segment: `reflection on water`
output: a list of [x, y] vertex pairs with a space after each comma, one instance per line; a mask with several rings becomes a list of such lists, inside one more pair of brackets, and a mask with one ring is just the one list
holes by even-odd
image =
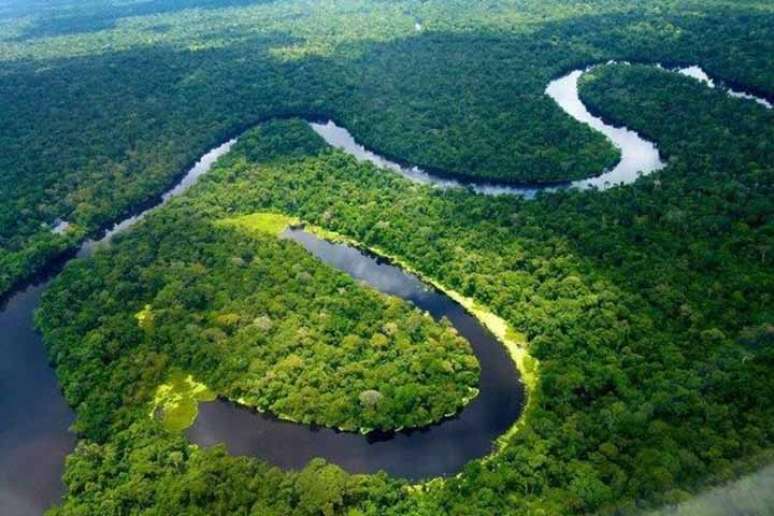
[[[474, 348], [481, 364], [480, 395], [456, 418], [419, 431], [385, 435], [360, 436], [282, 422], [222, 403], [203, 404], [199, 418], [190, 433], [202, 445], [226, 440], [233, 453], [258, 455], [280, 466], [299, 468], [314, 456], [328, 457], [354, 472], [380, 469], [414, 478], [453, 473], [469, 460], [489, 452], [492, 440], [510, 426], [520, 412], [522, 391], [512, 363], [500, 344], [458, 305], [397, 268], [349, 248], [320, 241], [300, 231], [287, 234], [321, 259], [382, 291], [407, 299], [436, 317], [447, 316]], [[33, 315], [47, 282], [39, 282], [17, 291], [0, 308], [0, 439], [0, 514], [27, 515], [39, 514], [58, 499], [63, 489], [60, 479], [65, 455], [72, 450], [76, 438], [67, 430], [74, 416], [60, 393], [54, 374], [48, 363], [40, 337], [33, 327]], [[546, 91], [568, 114], [602, 132], [622, 150], [622, 162], [601, 176], [571, 183], [578, 188], [601, 187], [634, 181], [640, 172], [646, 174], [663, 167], [654, 146], [626, 129], [612, 127], [590, 115], [578, 98], [577, 81], [582, 72], [578, 69], [550, 83]], [[415, 167], [405, 167], [374, 154], [356, 143], [347, 130], [332, 123], [310, 125], [330, 144], [364, 160], [399, 173], [413, 180], [445, 188], [467, 186], [481, 194], [534, 196], [537, 191], [571, 186], [521, 188], [478, 183], [468, 184], [438, 178]], [[235, 143], [234, 138], [206, 153], [175, 187], [162, 196], [161, 203], [183, 192]], [[88, 256], [98, 243], [107, 243], [115, 234], [132, 226], [144, 217], [148, 210], [115, 224], [99, 241], [85, 241], [77, 255]], [[712, 88], [715, 83], [698, 67], [686, 67], [678, 72], [700, 79]], [[726, 88], [729, 95], [751, 99], [770, 109], [771, 103], [756, 96]], [[68, 222], [56, 221], [54, 232], [66, 232]]]
[[33, 325], [33, 311], [38, 306], [41, 293], [48, 282], [29, 286], [9, 299], [0, 313], [0, 445], [0, 515], [27, 516], [39, 515], [62, 495], [63, 489], [61, 478], [65, 456], [74, 446], [75, 436], [67, 431], [74, 419], [74, 415], [60, 394], [54, 372], [49, 366], [42, 340]]
[[641, 138], [637, 133], [625, 128], [618, 128], [608, 125], [600, 118], [591, 115], [580, 99], [578, 93], [578, 80], [582, 74], [583, 70], [576, 70], [548, 84], [546, 92], [564, 111], [578, 121], [588, 125], [606, 136], [621, 152], [621, 160], [614, 168], [595, 177], [557, 185], [543, 186], [511, 186], [481, 182], [458, 181], [439, 177], [416, 166], [406, 166], [387, 159], [358, 144], [348, 130], [331, 121], [324, 124], [312, 122], [310, 126], [330, 145], [340, 149], [363, 161], [368, 161], [379, 167], [394, 171], [415, 182], [433, 185], [440, 188], [466, 187], [485, 195], [517, 195], [532, 199], [538, 191], [553, 191], [558, 189], [571, 187], [580, 189], [595, 188], [604, 189], [615, 185], [632, 183], [640, 176], [661, 169], [664, 165], [654, 144]]
[[546, 89], [546, 93], [554, 99], [564, 111], [577, 120], [604, 134], [621, 152], [621, 158], [619, 162], [613, 169], [593, 178], [575, 181], [571, 183], [573, 187], [583, 188], [596, 187], [601, 189], [618, 184], [629, 184], [635, 180], [642, 174], [648, 174], [664, 167], [664, 163], [660, 158], [658, 151], [653, 143], [643, 139], [635, 132], [624, 127], [614, 127], [605, 123], [601, 118], [593, 116], [581, 101], [578, 95], [578, 81], [583, 72], [576, 70], [550, 83]]
[[[716, 87], [715, 83], [706, 73], [701, 67], [695, 65], [693, 66], [685, 67], [676, 69], [677, 72], [683, 75], [691, 77], [705, 84], [710, 88], [714, 88]], [[724, 89], [728, 95], [737, 98], [752, 100], [765, 107], [768, 109], [772, 109], [772, 103], [766, 99], [749, 93], [736, 90], [726, 87]]]
[[468, 183], [439, 177], [429, 173], [416, 166], [404, 166], [381, 156], [367, 149], [356, 141], [346, 128], [340, 126], [331, 120], [326, 123], [308, 122], [312, 129], [330, 145], [347, 153], [362, 161], [368, 161], [380, 168], [391, 170], [416, 183], [432, 185], [442, 189], [451, 188], [471, 188], [478, 193], [489, 195], [523, 195], [529, 198], [534, 197], [539, 188], [530, 187], [524, 188], [484, 183]]
[[209, 171], [218, 158], [226, 154], [236, 142], [237, 138], [232, 138], [207, 152], [194, 164], [174, 187], [161, 196], [161, 202], [135, 215], [129, 217], [115, 224], [109, 229], [97, 240], [87, 240], [81, 246], [77, 254], [79, 258], [91, 255], [97, 246], [107, 244], [117, 234], [133, 226], [145, 217], [148, 213], [162, 205], [172, 198], [180, 195], [190, 188], [202, 175]]
[[[604, 189], [618, 185], [630, 184], [639, 177], [661, 169], [665, 166], [654, 143], [644, 139], [635, 132], [624, 127], [614, 127], [591, 114], [581, 100], [578, 93], [578, 81], [585, 70], [575, 70], [549, 83], [545, 91], [568, 115], [605, 135], [621, 151], [621, 159], [615, 167], [592, 178], [578, 180], [557, 185], [539, 186], [509, 186], [484, 182], [461, 181], [440, 177], [415, 166], [403, 165], [372, 152], [357, 142], [347, 129], [330, 120], [326, 123], [311, 122], [309, 126], [330, 145], [340, 149], [362, 161], [368, 161], [379, 167], [393, 171], [417, 183], [434, 185], [439, 188], [469, 188], [482, 195], [516, 195], [531, 199], [540, 191], [553, 191], [564, 188], [586, 189], [591, 188]], [[716, 87], [714, 82], [698, 65], [673, 70], [696, 79], [712, 88]], [[747, 93], [724, 88], [730, 96], [754, 100], [769, 109], [773, 106], [765, 99]]]
[[705, 84], [710, 88], [715, 88], [714, 82], [704, 71], [701, 67], [695, 65], [686, 67], [675, 69], [679, 73], [686, 76], [691, 77]]

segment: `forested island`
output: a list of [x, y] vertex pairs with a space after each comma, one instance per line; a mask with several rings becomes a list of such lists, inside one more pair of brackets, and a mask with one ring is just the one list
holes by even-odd
[[[0, 6], [0, 194], [0, 290], [13, 298], [13, 288], [111, 223], [151, 205], [204, 151], [238, 135], [238, 140], [190, 190], [153, 211], [89, 256], [70, 261], [45, 290], [36, 320], [66, 401], [74, 409], [77, 446], [66, 460], [63, 495], [49, 514], [628, 514], [683, 502], [714, 485], [728, 482], [774, 461], [774, 273], [774, 113], [761, 105], [657, 66], [699, 64], [718, 81], [770, 100], [774, 95], [774, 8], [764, 2], [617, 1], [344, 1], [154, 0], [141, 2]], [[458, 296], [482, 322], [490, 314], [506, 328], [498, 337], [520, 343], [519, 371], [530, 389], [522, 415], [487, 453], [446, 478], [411, 481], [386, 474], [355, 474], [317, 458], [298, 471], [279, 468], [258, 457], [235, 456], [223, 446], [193, 446], [182, 431], [196, 419], [197, 404], [218, 396], [301, 424], [355, 431], [419, 429], [457, 414], [475, 397], [481, 371], [469, 344], [445, 321], [436, 321], [405, 301], [379, 293], [319, 261], [280, 232], [296, 223], [390, 257], [404, 268]], [[602, 135], [570, 118], [543, 92], [551, 79], [594, 64], [579, 81], [582, 103], [608, 123], [630, 128], [657, 145], [665, 167], [624, 186], [540, 191], [534, 199], [420, 185], [326, 145], [306, 121], [333, 118], [372, 150], [444, 177], [497, 183], [542, 185], [599, 175], [618, 161], [619, 151]], [[0, 482], [0, 504], [18, 494]], [[51, 231], [57, 219], [71, 224], [64, 232]]]

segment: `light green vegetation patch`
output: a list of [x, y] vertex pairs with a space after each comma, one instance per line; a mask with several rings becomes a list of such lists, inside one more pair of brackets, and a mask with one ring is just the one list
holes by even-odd
[[[262, 234], [278, 236], [289, 227], [302, 225], [308, 231], [321, 238], [334, 242], [340, 242], [378, 254], [389, 259], [394, 259], [380, 250], [371, 249], [367, 248], [357, 241], [321, 227], [304, 223], [299, 218], [271, 212], [257, 212], [247, 215], [223, 219], [216, 221], [215, 225], [222, 227], [232, 227]], [[480, 319], [498, 338], [506, 346], [518, 367], [522, 367], [522, 362], [517, 357], [521, 352], [526, 358], [526, 351], [504, 338], [504, 330], [502, 336], [493, 330], [494, 321], [505, 324], [503, 320], [480, 308], [473, 310], [469, 309], [473, 300], [467, 300], [469, 304], [462, 303], [472, 314]], [[363, 400], [370, 399], [380, 400], [382, 396], [378, 391], [372, 390], [361, 391], [358, 398], [363, 405], [373, 408], [378, 405], [378, 400], [368, 404]], [[462, 397], [458, 408], [465, 406], [479, 394], [478, 388], [469, 386], [467, 390], [468, 394]], [[459, 302], [462, 298], [459, 294], [430, 281], [438, 288]], [[258, 411], [263, 409], [243, 396], [235, 401], [241, 404], [254, 406]], [[286, 413], [277, 413], [278, 418], [299, 423], [298, 418]], [[471, 367], [477, 368], [477, 360], [471, 356], [469, 360]], [[359, 431], [365, 434], [374, 429], [367, 427], [360, 427]], [[406, 264], [400, 266], [416, 275], [416, 271]], [[452, 417], [457, 410], [452, 410], [445, 413], [443, 417]], [[295, 363], [299, 361], [298, 356], [290, 355]], [[352, 430], [352, 427], [339, 427], [340, 430]], [[433, 423], [431, 418], [427, 423]], [[397, 430], [403, 429], [402, 425]]]
[[205, 384], [195, 381], [192, 375], [175, 370], [170, 376], [167, 382], [158, 386], [152, 404], [150, 416], [158, 419], [166, 430], [172, 432], [180, 432], [192, 425], [198, 414], [198, 402], [213, 401], [217, 396]]
[[235, 227], [249, 230], [264, 234], [278, 236], [289, 227], [300, 223], [299, 219], [276, 213], [263, 212], [259, 212], [244, 216], [222, 219], [215, 224], [222, 227]]
[[[264, 360], [253, 360], [244, 378], [238, 382], [241, 395], [233, 400], [262, 412], [271, 410], [279, 419], [300, 423], [316, 422], [316, 418], [310, 415], [318, 409], [307, 406], [303, 409], [292, 406], [293, 399], [268, 405], [266, 395], [257, 394], [266, 388], [266, 381], [272, 384], [277, 381], [275, 374], [283, 377], [293, 370], [306, 371], [309, 376], [317, 375], [317, 367], [311, 362], [307, 352], [290, 353], [273, 368], [266, 371]], [[362, 247], [358, 242], [318, 226], [305, 224], [301, 219], [274, 212], [256, 212], [247, 215], [216, 220], [215, 227], [234, 228], [256, 236], [270, 236], [279, 237], [283, 231], [292, 226], [302, 226], [308, 231], [322, 238], [333, 241], [344, 241], [356, 247]], [[392, 399], [385, 399], [381, 391], [364, 387], [352, 401], [362, 408], [369, 424], [364, 425], [352, 420], [342, 421], [335, 425], [340, 431], [355, 431], [366, 434], [375, 429], [374, 416], [380, 412], [393, 412], [396, 408]], [[478, 395], [479, 391], [468, 376], [464, 381], [460, 379], [461, 384], [454, 389], [459, 397], [456, 402], [447, 404], [446, 412], [430, 414], [418, 408], [417, 412], [422, 415], [407, 424], [390, 425], [399, 431], [407, 427], [424, 426], [453, 415]], [[404, 323], [413, 328], [417, 321], [397, 320], [384, 324], [380, 332], [373, 335], [368, 344], [373, 354], [380, 355], [396, 347], [399, 353], [408, 351]], [[460, 349], [448, 349], [437, 358], [443, 361], [431, 363], [425, 362], [423, 367], [429, 375], [436, 374], [426, 369], [441, 367], [448, 373], [466, 370], [478, 372], [478, 362], [474, 355], [458, 356]], [[419, 386], [410, 382], [399, 387], [397, 395], [406, 402], [417, 395], [415, 389]], [[361, 351], [352, 348], [353, 340], [350, 334], [340, 344], [350, 356], [348, 360], [355, 363], [363, 359], [357, 357]], [[396, 309], [403, 303], [395, 297], [373, 293], [378, 297], [384, 297], [390, 307], [388, 311], [394, 318], [397, 314]], [[419, 347], [415, 350], [423, 355], [425, 346], [437, 347], [439, 335], [434, 336], [426, 335], [426, 342], [415, 342]], [[456, 331], [447, 328], [448, 336], [439, 338], [442, 343], [451, 335], [470, 353], [468, 344], [456, 335]], [[357, 368], [348, 364], [346, 373], [342, 377], [342, 381], [358, 377]], [[273, 324], [269, 318], [263, 316], [253, 322], [268, 331]], [[341, 360], [332, 349], [326, 352], [325, 362], [337, 363]], [[378, 369], [395, 367], [384, 363], [375, 363], [370, 367]], [[432, 321], [427, 315], [422, 315], [425, 324]], [[336, 403], [338, 411], [343, 400], [339, 398]], [[324, 344], [322, 339], [313, 346], [318, 347]], [[264, 371], [266, 376], [257, 375], [259, 371]], [[393, 378], [396, 385], [402, 384]], [[322, 402], [325, 407], [330, 402]]]
[[[141, 400], [143, 417], [152, 398], [152, 410], [170, 431], [184, 429], [196, 418], [197, 381], [221, 396], [291, 421], [362, 432], [426, 426], [455, 413], [476, 396], [480, 366], [468, 343], [446, 322], [439, 322], [398, 297], [383, 295], [319, 261], [298, 244], [277, 237], [284, 228], [301, 220], [265, 210], [240, 217], [224, 213], [216, 218], [188, 211], [182, 198], [146, 220], [143, 225], [89, 260], [82, 271], [113, 293], [109, 297], [77, 296], [81, 305], [99, 303], [72, 332], [73, 338], [88, 328], [102, 327], [83, 345], [94, 346], [95, 370], [105, 367], [106, 358], [128, 361], [121, 374], [135, 374], [137, 360], [146, 365], [148, 379], [130, 399]], [[194, 377], [167, 381], [168, 371], [181, 370]], [[136, 289], [128, 289], [132, 278], [141, 278]], [[125, 336], [117, 347], [115, 334]], [[75, 281], [89, 288], [84, 280]]]
[[[581, 86], [581, 95], [592, 110], [651, 136], [670, 159], [667, 169], [629, 185], [600, 192], [559, 192], [530, 202], [418, 187], [332, 151], [304, 159], [261, 161], [235, 148], [177, 207], [160, 210], [118, 244], [111, 257], [69, 267], [48, 291], [40, 322], [65, 395], [78, 413], [80, 435], [106, 446], [79, 448], [67, 464], [68, 495], [59, 514], [119, 512], [308, 514], [356, 511], [372, 514], [572, 514], [625, 512], [651, 503], [674, 502], [712, 476], [730, 476], [729, 464], [773, 445], [772, 346], [762, 323], [771, 319], [771, 158], [771, 114], [684, 79], [636, 67], [612, 68]], [[408, 260], [424, 273], [488, 307], [528, 336], [530, 354], [540, 359], [540, 378], [525, 425], [492, 460], [472, 464], [458, 477], [409, 498], [377, 476], [348, 486], [336, 475], [309, 474], [317, 485], [293, 473], [265, 472], [263, 462], [198, 450], [179, 467], [167, 467], [157, 451], [186, 443], [153, 432], [145, 395], [160, 383], [155, 375], [138, 376], [138, 363], [163, 370], [165, 357], [202, 365], [200, 370], [185, 369], [211, 386], [227, 372], [243, 379], [245, 366], [262, 379], [263, 365], [245, 358], [235, 333], [281, 331], [283, 339], [265, 338], [284, 352], [290, 337], [299, 337], [296, 355], [308, 350], [306, 330], [318, 329], [322, 313], [313, 305], [295, 322], [251, 310], [265, 299], [222, 299], [244, 285], [247, 296], [260, 291], [252, 282], [288, 273], [282, 296], [312, 269], [255, 269], [263, 263], [276, 263], [277, 252], [256, 261], [255, 243], [228, 239], [196, 217], [226, 217], [268, 210], [293, 214]], [[92, 96], [90, 106], [126, 105], [133, 118], [164, 105], [188, 127], [219, 127], [198, 114], [198, 97], [217, 108], [267, 106], [281, 114], [288, 98], [295, 110], [305, 102], [272, 84], [299, 84], [314, 100], [336, 83], [347, 103], [341, 120], [362, 142], [410, 162], [445, 167], [473, 163], [490, 172], [491, 162], [459, 149], [492, 149], [508, 169], [531, 170], [532, 156], [551, 148], [550, 170], [588, 170], [567, 160], [567, 148], [594, 150], [561, 128], [558, 110], [543, 93], [547, 81], [570, 67], [609, 59], [691, 60], [716, 75], [771, 91], [771, 68], [760, 49], [772, 26], [770, 16], [748, 16], [748, 4], [713, 10], [691, 1], [682, 15], [660, 2], [657, 16], [644, 16], [628, 2], [623, 17], [596, 16], [600, 6], [583, 4], [589, 15], [541, 23], [539, 32], [503, 44], [498, 35], [449, 38], [429, 19], [421, 36], [389, 49], [378, 45], [364, 60], [320, 61], [322, 70], [344, 72], [319, 82], [310, 66], [290, 70], [298, 80], [280, 80], [249, 58], [263, 55], [252, 47], [233, 53], [237, 74], [219, 52], [209, 56], [218, 68], [201, 61], [175, 69], [176, 61], [147, 60], [174, 72], [170, 85], [192, 68], [211, 90], [185, 95], [187, 113], [158, 87], [149, 111], [127, 101], [146, 91], [118, 89], [135, 76], [152, 85], [149, 66], [125, 75], [108, 66], [70, 67], [11, 76], [15, 98], [8, 119], [10, 132], [29, 125], [47, 138], [16, 145], [15, 162], [59, 176], [66, 166], [39, 150], [57, 135], [79, 134], [44, 118], [34, 125], [26, 115], [40, 112], [41, 90], [88, 76], [107, 100]], [[74, 221], [91, 220], [124, 200], [95, 204], [94, 192], [131, 192], [126, 182], [99, 184], [89, 176], [61, 177], [85, 192], [38, 188], [39, 174], [17, 166], [11, 178], [36, 178], [34, 191], [79, 203]], [[206, 142], [170, 123], [151, 124], [185, 140], [185, 145], [139, 124], [134, 134], [119, 111], [110, 118], [132, 144], [191, 150], [179, 159], [161, 152], [156, 160], [166, 164], [188, 162]], [[163, 354], [142, 337], [131, 315], [151, 301], [158, 324], [171, 323]], [[217, 104], [221, 94], [272, 92], [283, 102], [251, 96]], [[313, 300], [305, 290], [292, 297], [294, 313]], [[679, 26], [686, 37], [660, 38], [667, 23]], [[140, 426], [132, 419], [131, 399], [143, 399]], [[13, 192], [27, 206], [38, 206], [42, 199]], [[216, 111], [225, 126], [242, 126], [221, 109]], [[205, 378], [229, 351], [234, 361]], [[67, 113], [73, 126], [88, 128], [85, 117]], [[273, 290], [265, 297], [279, 311], [285, 306]], [[60, 138], [52, 153], [81, 144]], [[360, 407], [359, 394], [373, 385], [354, 388], [351, 406]], [[154, 159], [126, 169], [154, 171]], [[333, 288], [330, 303], [350, 301]], [[260, 120], [262, 113], [246, 112], [240, 120]], [[547, 147], [522, 148], [529, 137]], [[7, 203], [14, 220], [20, 219], [16, 203]], [[200, 480], [218, 476], [215, 490]], [[281, 378], [306, 382], [310, 374]], [[567, 3], [540, 2], [548, 9]], [[251, 315], [235, 322], [230, 313]], [[372, 78], [362, 89], [351, 85]]]
[[153, 325], [153, 315], [152, 310], [150, 304], [146, 304], [143, 309], [135, 314], [135, 318], [137, 321], [138, 326], [144, 330], [150, 330]]
[[509, 325], [504, 319], [471, 298], [467, 297], [436, 280], [423, 274], [407, 262], [377, 246], [368, 246], [358, 241], [336, 232], [317, 226], [309, 224], [304, 224], [305, 229], [319, 237], [330, 241], [345, 243], [363, 249], [387, 259], [444, 293], [462, 306], [482, 323], [506, 348], [521, 374], [522, 381], [530, 390], [536, 386], [537, 380], [538, 361], [529, 355], [527, 337]]
[[[244, 165], [238, 144], [232, 152], [230, 169], [197, 191], [196, 209], [215, 211], [228, 202], [228, 217], [240, 206], [244, 213], [273, 210], [291, 214], [352, 239], [411, 270], [407, 263], [499, 316], [528, 337], [530, 354], [540, 365], [524, 360], [525, 384], [537, 369], [540, 373], [521, 424], [502, 438], [508, 446], [458, 477], [416, 492], [459, 497], [458, 512], [465, 513], [479, 498], [458, 494], [489, 489], [523, 505], [523, 513], [593, 512], [637, 484], [637, 494], [685, 486], [707, 474], [705, 467], [720, 471], [727, 459], [709, 459], [706, 442], [694, 441], [695, 428], [701, 427], [721, 457], [733, 457], [741, 420], [756, 447], [767, 441], [760, 423], [769, 409], [760, 405], [761, 392], [767, 392], [765, 352], [739, 362], [749, 351], [721, 338], [719, 332], [704, 332], [707, 325], [722, 327], [727, 336], [742, 324], [753, 325], [766, 313], [759, 303], [751, 313], [740, 306], [729, 314], [707, 294], [717, 287], [729, 294], [733, 284], [761, 293], [767, 282], [760, 255], [724, 261], [722, 275], [729, 283], [707, 282], [699, 269], [674, 268], [679, 256], [700, 264], [712, 254], [693, 255], [689, 249], [716, 221], [693, 203], [687, 206], [682, 184], [664, 174], [659, 183], [644, 178], [641, 186], [595, 193], [567, 192], [531, 202], [505, 197], [485, 197], [421, 187], [337, 153], [322, 154], [311, 159]], [[568, 502], [531, 503], [506, 487], [512, 480], [527, 491], [552, 489], [555, 471], [562, 471]], [[681, 145], [696, 140], [694, 123], [677, 132], [671, 116], [657, 131]], [[712, 377], [713, 393], [694, 398], [708, 371], [720, 365], [726, 373]], [[524, 340], [506, 325], [490, 318], [490, 329], [514, 343]], [[667, 212], [644, 209], [641, 196], [653, 202], [662, 196], [671, 199]], [[660, 243], [658, 255], [642, 255], [642, 232]], [[681, 168], [672, 172], [686, 175], [694, 185], [705, 184], [704, 171]], [[728, 144], [724, 152], [734, 153], [734, 146], [750, 149], [759, 134], [738, 143], [713, 134]], [[674, 465], [685, 449], [703, 465], [686, 460], [670, 471], [654, 464]], [[677, 231], [690, 222], [699, 233], [683, 233], [681, 239], [664, 227], [665, 220]], [[504, 504], [486, 502], [482, 513], [509, 513]], [[694, 329], [673, 327], [675, 309]], [[745, 421], [746, 409], [728, 399], [742, 399], [757, 411]], [[667, 278], [684, 293], [665, 301], [675, 291], [659, 278]], [[757, 332], [743, 339], [764, 350]], [[718, 412], [705, 413], [705, 396], [710, 396]], [[690, 88], [694, 84], [685, 79], [653, 76], [654, 82], [670, 78]], [[675, 386], [679, 386], [686, 399], [675, 406]], [[624, 103], [640, 94], [635, 91], [618, 99]], [[730, 106], [723, 116], [733, 116], [740, 106]], [[622, 68], [620, 73], [640, 73], [640, 68]], [[754, 297], [738, 295], [739, 302], [753, 302]], [[704, 213], [704, 218], [692, 220], [687, 213]], [[637, 81], [616, 81], [618, 89]], [[724, 108], [722, 99], [712, 98], [713, 105]], [[632, 203], [639, 207], [632, 219]], [[648, 92], [663, 92], [654, 85]], [[657, 265], [656, 273], [644, 264]], [[675, 491], [663, 492], [669, 500]], [[716, 423], [707, 427], [707, 416]]]
[[535, 406], [534, 396], [538, 382], [538, 376], [539, 364], [538, 360], [530, 355], [527, 338], [524, 334], [516, 330], [503, 319], [486, 307], [482, 306], [469, 297], [464, 296], [458, 292], [444, 287], [437, 282], [432, 282], [435, 286], [443, 291], [472, 314], [488, 329], [492, 332], [505, 347], [520, 373], [521, 379], [527, 390], [527, 405], [523, 410], [522, 415], [507, 432], [498, 438], [498, 450], [502, 450], [507, 444], [512, 436], [527, 423], [531, 407]]

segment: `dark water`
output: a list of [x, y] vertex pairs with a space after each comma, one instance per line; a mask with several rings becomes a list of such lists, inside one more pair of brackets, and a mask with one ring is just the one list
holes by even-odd
[[62, 492], [61, 478], [65, 455], [74, 448], [75, 436], [67, 431], [75, 416], [58, 391], [57, 381], [53, 371], [49, 366], [40, 336], [33, 328], [33, 311], [38, 305], [41, 292], [46, 288], [47, 282], [27, 287], [10, 298], [0, 314], [0, 437], [0, 515], [40, 515]]
[[[0, 516], [27, 516], [38, 515], [59, 500], [65, 489], [61, 480], [65, 456], [73, 450], [76, 439], [68, 430], [75, 416], [60, 392], [53, 369], [49, 366], [41, 336], [34, 328], [33, 315], [39, 305], [41, 295], [51, 280], [45, 279], [17, 291], [0, 307], [0, 434]], [[217, 158], [227, 152], [236, 140], [231, 140], [207, 152], [173, 188], [161, 197], [158, 206], [189, 188], [199, 176], [209, 170]], [[101, 239], [85, 241], [76, 254], [81, 257], [90, 255], [97, 246], [106, 244], [115, 234], [128, 228], [143, 218], [149, 209], [120, 222], [107, 231]], [[52, 268], [51, 274], [55, 274], [59, 265]]]
[[460, 334], [470, 342], [481, 365], [480, 392], [458, 416], [420, 430], [369, 436], [282, 422], [269, 415], [261, 414], [223, 400], [200, 404], [200, 415], [187, 434], [192, 441], [202, 445], [224, 442], [232, 454], [258, 456], [280, 467], [300, 469], [313, 457], [322, 457], [352, 472], [373, 472], [384, 470], [391, 474], [413, 479], [457, 473], [467, 461], [487, 454], [492, 448], [492, 442], [515, 422], [521, 412], [524, 390], [513, 362], [505, 349], [492, 334], [458, 304], [441, 292], [427, 287], [414, 276], [393, 265], [347, 245], [330, 243], [302, 230], [288, 230], [282, 236], [296, 241], [321, 260], [382, 292], [408, 300], [437, 319], [447, 317]]

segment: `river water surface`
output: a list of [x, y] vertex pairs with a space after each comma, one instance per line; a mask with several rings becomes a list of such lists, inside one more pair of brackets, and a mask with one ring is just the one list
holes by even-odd
[[[40, 303], [40, 296], [61, 266], [60, 264], [50, 268], [48, 275], [17, 291], [0, 305], [0, 432], [0, 516], [28, 516], [39, 515], [58, 500], [64, 489], [61, 480], [65, 456], [73, 450], [76, 438], [68, 429], [74, 420], [74, 415], [61, 394], [54, 371], [49, 365], [41, 337], [34, 327], [33, 316]], [[161, 197], [157, 206], [188, 189], [198, 177], [207, 172], [218, 158], [227, 152], [236, 140], [229, 140], [205, 154], [174, 187]], [[86, 240], [77, 251], [77, 257], [87, 257], [100, 245], [106, 245], [113, 236], [137, 223], [154, 207], [117, 223], [98, 240]]]

